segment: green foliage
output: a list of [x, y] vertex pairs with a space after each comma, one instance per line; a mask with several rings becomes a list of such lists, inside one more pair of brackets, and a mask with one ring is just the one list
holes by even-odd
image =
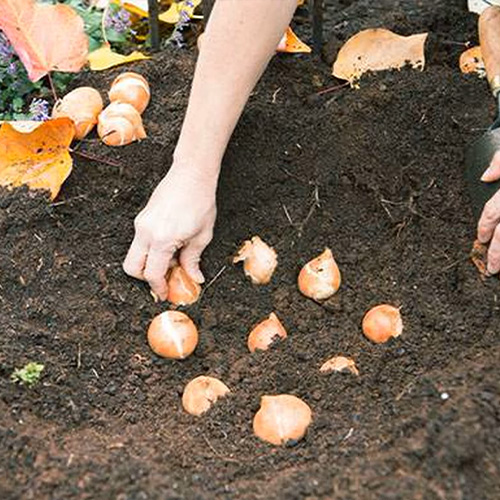
[[32, 386], [36, 384], [39, 380], [42, 372], [44, 368], [44, 365], [34, 362], [30, 362], [20, 369], [15, 369], [11, 376], [12, 382], [19, 383], [23, 385]]

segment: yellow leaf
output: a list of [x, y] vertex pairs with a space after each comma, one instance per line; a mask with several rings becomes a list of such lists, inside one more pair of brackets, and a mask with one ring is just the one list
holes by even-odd
[[193, 17], [193, 13], [195, 9], [201, 2], [201, 0], [191, 0], [193, 7], [188, 7], [186, 4], [186, 0], [179, 2], [175, 2], [171, 4], [170, 8], [159, 16], [159, 19], [164, 22], [171, 24], [177, 24], [180, 19], [180, 14], [183, 9], [189, 16], [191, 18]]
[[311, 48], [300, 40], [290, 27], [288, 27], [279, 44], [278, 43], [277, 52], [294, 53], [309, 53], [312, 51]]
[[50, 189], [52, 200], [56, 197], [63, 183], [72, 171], [72, 160], [68, 150], [74, 136], [75, 130], [73, 122], [68, 118], [58, 118], [42, 122], [3, 122], [0, 127], [0, 185], [16, 187], [25, 184], [31, 189]]
[[135, 14], [141, 17], [148, 17], [148, 0], [124, 0], [123, 6], [126, 10], [133, 14]]
[[362, 74], [368, 71], [377, 71], [389, 69], [399, 69], [408, 64], [415, 68], [423, 70], [425, 62], [424, 46], [427, 37], [427, 33], [405, 36], [401, 36], [383, 28], [363, 30], [349, 39], [340, 50], [333, 66], [333, 75], [338, 78], [349, 81], [354, 86]]
[[103, 70], [116, 66], [127, 63], [140, 60], [150, 59], [150, 57], [145, 55], [138, 51], [135, 51], [126, 56], [113, 52], [109, 45], [106, 44], [89, 54], [88, 59], [91, 69], [96, 71]]

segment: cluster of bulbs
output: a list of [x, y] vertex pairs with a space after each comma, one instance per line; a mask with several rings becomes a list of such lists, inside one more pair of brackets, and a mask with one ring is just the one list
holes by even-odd
[[[305, 435], [312, 420], [312, 412], [309, 406], [298, 397], [288, 394], [262, 395], [260, 408], [254, 417], [253, 428], [255, 435], [261, 439], [275, 445], [288, 445], [296, 443]], [[150, 324], [147, 336], [150, 347], [159, 356], [172, 359], [184, 359], [193, 353], [198, 343], [198, 329], [185, 312], [170, 310], [157, 315]], [[307, 263], [301, 270], [298, 277], [298, 287], [302, 294], [318, 302], [328, 299], [338, 291], [341, 283], [341, 274], [330, 249], [326, 248], [324, 252]], [[250, 240], [246, 241], [234, 257], [233, 263], [243, 262], [244, 273], [255, 284], [268, 284], [277, 266], [277, 255], [274, 249], [266, 244], [260, 237], [255, 236]], [[182, 404], [186, 412], [198, 416], [202, 415], [219, 399], [231, 391], [221, 380], [208, 376], [199, 376], [189, 382], [183, 391]], [[375, 343], [382, 343], [401, 334], [403, 326], [399, 309], [391, 305], [381, 304], [369, 310], [363, 318], [362, 329], [365, 336]], [[177, 264], [167, 275], [169, 290], [168, 300], [177, 306], [194, 304], [198, 299], [202, 288]], [[287, 338], [287, 331], [273, 311], [269, 316], [254, 327], [248, 335], [247, 343], [249, 351], [266, 350], [275, 342]], [[320, 369], [322, 373], [348, 371], [356, 376], [360, 374], [353, 360], [343, 356], [334, 356], [323, 364]]]

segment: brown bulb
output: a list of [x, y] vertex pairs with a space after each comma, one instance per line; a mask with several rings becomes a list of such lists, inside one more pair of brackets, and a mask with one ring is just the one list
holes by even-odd
[[339, 269], [334, 259], [330, 249], [326, 248], [322, 254], [308, 262], [301, 270], [298, 277], [298, 287], [302, 294], [314, 300], [319, 301], [327, 299], [336, 293], [340, 286], [341, 281], [341, 277]]
[[279, 395], [275, 396], [263, 396], [261, 399], [261, 406], [259, 410], [256, 414], [253, 421], [253, 429], [256, 436], [263, 440], [276, 445], [294, 445], [303, 438], [312, 420], [312, 413], [310, 408], [303, 400], [291, 395]]
[[269, 283], [277, 265], [277, 255], [275, 250], [264, 242], [259, 236], [255, 236], [250, 240], [246, 240], [233, 259], [233, 263], [237, 263], [243, 261], [245, 275], [251, 279], [252, 283], [257, 284], [265, 284]]
[[190, 305], [197, 301], [201, 292], [201, 286], [193, 280], [191, 278], [185, 270], [179, 265], [177, 265], [170, 270], [167, 276], [168, 291], [167, 300], [177, 306]]
[[140, 114], [144, 111], [148, 104], [150, 99], [150, 89], [147, 80], [140, 74], [132, 72], [126, 72], [117, 76], [112, 83], [109, 93], [109, 98], [112, 103], [116, 101], [131, 104]]
[[98, 91], [91, 87], [79, 87], [70, 92], [61, 100], [57, 101], [52, 111], [52, 118], [68, 117], [75, 123], [75, 138], [79, 140], [83, 139], [92, 129], [98, 123], [98, 116], [101, 112], [103, 108], [103, 101]]
[[324, 362], [320, 368], [321, 373], [339, 372], [343, 372], [347, 371], [355, 375], [359, 376], [359, 371], [356, 366], [355, 362], [351, 359], [343, 356], [335, 356]]
[[187, 384], [184, 390], [182, 398], [182, 404], [185, 411], [193, 415], [199, 416], [207, 411], [216, 400], [230, 392], [230, 389], [222, 382], [215, 378], [207, 376], [198, 376]]
[[139, 112], [131, 105], [127, 103], [113, 102], [98, 116], [98, 133], [104, 143], [110, 146], [121, 146], [126, 145], [134, 141], [142, 139], [146, 137], [146, 135]]
[[252, 353], [258, 350], [267, 350], [274, 341], [287, 338], [287, 332], [277, 317], [275, 313], [271, 313], [268, 318], [264, 320], [254, 327], [250, 333], [248, 339], [248, 348]]
[[393, 306], [386, 304], [381, 304], [369, 310], [364, 317], [362, 323], [363, 334], [370, 340], [376, 343], [385, 343], [391, 338], [401, 335], [403, 328], [402, 320], [399, 309]]
[[156, 354], [162, 357], [174, 359], [183, 359], [189, 356], [196, 348], [198, 341], [198, 332], [196, 327], [192, 320], [184, 313], [179, 311], [166, 311], [156, 316], [151, 323], [147, 333], [149, 345]]

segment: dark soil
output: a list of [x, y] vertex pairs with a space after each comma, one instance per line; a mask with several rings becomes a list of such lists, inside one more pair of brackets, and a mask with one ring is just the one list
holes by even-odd
[[[494, 108], [485, 81], [461, 75], [456, 64], [464, 42], [476, 40], [475, 16], [465, 13], [465, 0], [329, 1], [326, 28], [330, 51], [362, 27], [385, 26], [403, 34], [431, 30], [425, 72], [407, 70], [364, 77], [359, 91], [342, 88], [318, 97], [318, 91], [340, 83], [330, 76], [330, 66], [309, 56], [276, 56], [247, 106], [227, 153], [219, 190], [219, 213], [214, 239], [204, 256], [203, 267], [209, 279], [228, 267], [188, 312], [200, 328], [201, 341], [193, 356], [181, 363], [160, 359], [151, 353], [144, 334], [153, 316], [168, 307], [153, 303], [146, 285], [126, 277], [120, 266], [133, 235], [133, 218], [168, 168], [186, 104], [196, 54], [189, 51], [169, 51], [135, 67], [152, 81], [154, 99], [144, 116], [149, 139], [121, 149], [106, 148], [93, 137], [81, 150], [120, 163], [115, 167], [75, 155], [75, 168], [55, 204], [24, 189], [1, 193], [0, 330], [0, 499], [315, 499], [500, 499], [499, 280], [482, 281], [467, 256], [476, 230], [462, 178], [463, 150], [489, 123]], [[251, 423], [262, 394], [291, 393], [303, 398], [313, 409], [314, 420], [306, 439], [293, 448], [275, 448], [253, 437]], [[295, 288], [299, 267], [327, 246], [331, 246], [343, 274], [343, 285], [336, 296], [322, 306], [303, 298]], [[243, 240], [257, 233], [277, 248], [280, 263], [270, 286], [256, 288], [227, 260]], [[179, 402], [185, 384], [200, 373], [220, 377], [233, 392], [199, 419], [184, 413]], [[362, 336], [359, 324], [367, 308], [385, 301], [401, 307], [405, 328], [402, 336], [384, 345], [373, 345]], [[288, 328], [289, 338], [265, 353], [249, 355], [245, 338], [251, 326], [274, 310]], [[329, 356], [342, 353], [355, 358], [361, 376], [319, 374], [318, 367]], [[40, 383], [30, 389], [11, 383], [10, 373], [31, 360], [46, 365]], [[120, 69], [82, 76], [78, 83], [93, 84], [104, 92]], [[307, 40], [309, 25], [297, 28]]]

